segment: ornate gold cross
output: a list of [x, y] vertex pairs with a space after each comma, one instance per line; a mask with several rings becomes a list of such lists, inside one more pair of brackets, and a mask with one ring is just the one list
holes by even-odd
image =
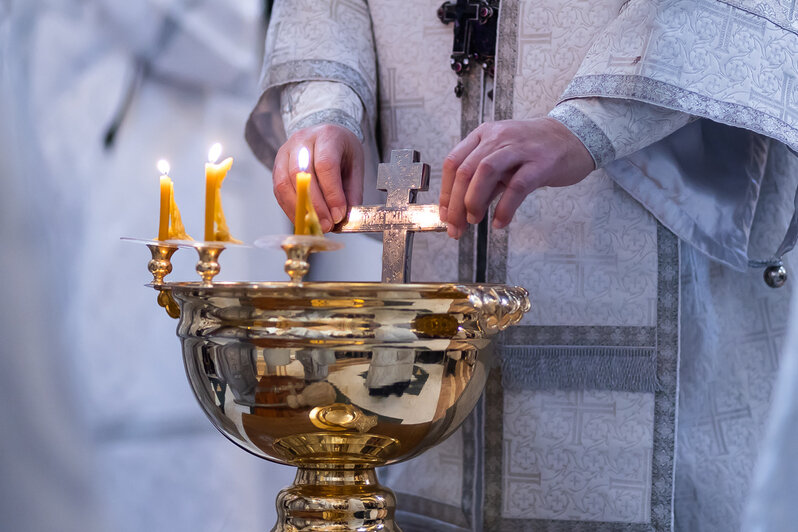
[[391, 283], [407, 283], [410, 279], [410, 273], [413, 233], [421, 231], [446, 231], [446, 224], [440, 221], [438, 205], [415, 205], [417, 192], [429, 190], [429, 165], [420, 162], [420, 154], [414, 150], [394, 150], [391, 154], [391, 163], [380, 163], [378, 168], [377, 189], [387, 192], [386, 205], [356, 206], [351, 207], [346, 218], [334, 228], [334, 232], [383, 232], [382, 282]]

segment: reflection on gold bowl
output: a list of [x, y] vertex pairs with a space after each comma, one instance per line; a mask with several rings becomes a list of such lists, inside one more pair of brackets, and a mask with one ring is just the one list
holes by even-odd
[[492, 357], [490, 336], [519, 321], [530, 305], [524, 288], [495, 285], [340, 283], [215, 283], [209, 288], [197, 283], [167, 283], [158, 287], [171, 292], [181, 309], [178, 333], [181, 339], [187, 374], [197, 399], [214, 425], [234, 443], [259, 457], [300, 468], [294, 484], [278, 496], [278, 522], [273, 531], [399, 531], [393, 520], [395, 497], [377, 482], [373, 467], [410, 459], [449, 436], [473, 409], [485, 385]]

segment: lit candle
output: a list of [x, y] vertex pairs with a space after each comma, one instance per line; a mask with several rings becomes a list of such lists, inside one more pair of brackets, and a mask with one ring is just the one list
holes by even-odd
[[157, 169], [161, 172], [160, 181], [160, 210], [158, 240], [162, 241], [169, 239], [169, 227], [171, 215], [171, 207], [173, 200], [173, 185], [172, 181], [168, 175], [170, 168], [168, 161], [164, 160], [160, 160], [157, 164]]
[[295, 227], [295, 234], [300, 235], [306, 234], [306, 227], [305, 220], [310, 196], [309, 189], [311, 174], [306, 171], [309, 164], [309, 152], [307, 148], [303, 147], [298, 154], [298, 162], [300, 171], [296, 174], [296, 189], [297, 195], [296, 200], [295, 217], [294, 221]]
[[176, 203], [174, 191], [174, 184], [172, 180], [169, 176], [170, 166], [168, 161], [161, 159], [157, 164], [157, 168], [161, 172], [160, 181], [160, 212], [158, 240], [193, 240], [185, 231], [180, 213]]
[[[221, 207], [220, 189], [223, 181], [233, 162], [232, 157], [228, 157], [218, 164], [216, 162], [221, 154], [222, 148], [221, 144], [216, 143], [209, 149], [208, 162], [205, 166], [206, 184], [206, 199], [204, 237], [205, 241], [213, 241], [217, 240], [216, 222], [221, 222], [220, 226], [224, 225], [222, 232], [227, 233], [227, 229]], [[226, 236], [222, 240], [229, 240], [229, 233]]]
[[172, 181], [171, 192], [170, 217], [170, 222], [168, 234], [169, 234], [169, 239], [182, 240], [193, 240], [193, 238], [186, 233], [180, 212], [175, 199], [174, 184]]

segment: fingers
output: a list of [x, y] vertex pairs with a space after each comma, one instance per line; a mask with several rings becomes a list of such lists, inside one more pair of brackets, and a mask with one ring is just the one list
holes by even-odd
[[278, 150], [273, 171], [274, 192], [278, 202], [288, 217], [293, 220], [296, 200], [295, 177], [298, 170], [298, 155], [302, 147], [307, 147], [311, 154], [310, 172], [313, 176], [310, 188], [311, 202], [318, 216], [322, 228], [325, 232], [331, 230], [334, 223], [340, 222], [345, 216], [348, 204], [362, 203], [364, 163], [362, 146], [354, 134], [342, 127], [329, 124], [323, 124], [298, 131]]
[[325, 197], [319, 185], [319, 179], [311, 179], [310, 192], [311, 203], [318, 217], [323, 232], [329, 232], [333, 227], [332, 216], [325, 200]]
[[509, 225], [516, 211], [530, 193], [538, 187], [535, 170], [530, 163], [523, 166], [515, 173], [507, 184], [506, 188], [498, 202], [494, 211], [494, 216], [492, 226], [496, 229], [501, 229]]
[[329, 214], [328, 219], [323, 218], [321, 211], [317, 208], [317, 213], [324, 231], [331, 229], [333, 224], [341, 221], [346, 213], [347, 201], [342, 182], [342, 161], [345, 149], [343, 138], [336, 136], [320, 135], [316, 140], [312, 159], [314, 171], [320, 191], [323, 195], [324, 208]]
[[[316, 162], [316, 149], [314, 140], [318, 141], [318, 139], [312, 139], [301, 142], [293, 143], [291, 155], [289, 159], [289, 172], [290, 180], [295, 180], [295, 176], [300, 170], [298, 160], [298, 154], [302, 147], [307, 147], [311, 154], [310, 167], [309, 171], [312, 175], [309, 192], [312, 205], [318, 217], [323, 231], [329, 231], [332, 227], [332, 217], [319, 184], [319, 179], [314, 170]], [[289, 216], [293, 219], [293, 211]]]
[[363, 201], [364, 174], [365, 166], [363, 148], [359, 142], [353, 145], [347, 154], [344, 175], [344, 188], [348, 205], [360, 205]]
[[447, 222], [451, 193], [457, 171], [468, 155], [479, 145], [480, 139], [479, 129], [472, 132], [455, 147], [444, 160], [442, 173], [441, 188], [439, 199], [440, 217], [442, 221]]
[[290, 177], [289, 168], [290, 147], [284, 144], [278, 151], [276, 156], [272, 174], [273, 178], [273, 191], [278, 203], [289, 219], [293, 220], [294, 216], [296, 199], [295, 180]]
[[450, 236], [458, 238], [464, 233], [467, 223], [478, 223], [485, 215], [492, 199], [495, 195], [495, 190], [502, 181], [508, 181], [515, 167], [519, 165], [519, 158], [512, 149], [504, 148], [494, 151], [494, 147], [486, 143], [482, 143], [468, 155], [457, 170], [451, 192], [447, 216], [448, 230]]
[[451, 188], [448, 205], [446, 221], [448, 225], [447, 231], [449, 236], [453, 238], [459, 238], [465, 230], [466, 223], [465, 196], [473, 176], [482, 158], [487, 155], [487, 150], [482, 146], [477, 146], [460, 164], [455, 173], [454, 181]]
[[480, 163], [469, 185], [464, 198], [464, 204], [466, 212], [466, 221], [470, 224], [479, 223], [484, 217], [492, 201], [505, 187], [504, 183], [508, 182], [520, 165], [520, 158], [512, 149], [504, 148], [483, 159]]

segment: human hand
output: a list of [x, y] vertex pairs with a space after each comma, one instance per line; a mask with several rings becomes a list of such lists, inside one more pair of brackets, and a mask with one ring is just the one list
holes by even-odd
[[580, 182], [594, 169], [594, 161], [582, 142], [561, 123], [553, 118], [546, 117], [529, 120], [510, 120], [481, 124], [453, 149], [444, 161], [439, 203], [441, 220], [447, 223], [449, 237], [460, 238], [469, 224], [479, 223], [484, 217], [493, 199], [502, 194], [494, 211], [493, 227], [499, 229], [508, 225], [524, 199], [533, 191], [544, 186], [567, 186]]
[[298, 163], [298, 153], [302, 147], [307, 147], [311, 155], [309, 172], [312, 176], [310, 188], [311, 200], [323, 231], [327, 232], [345, 217], [348, 205], [357, 205], [363, 201], [364, 158], [362, 145], [354, 133], [343, 127], [331, 124], [322, 124], [302, 129], [294, 133], [278, 151], [273, 170], [274, 194], [279, 204], [288, 217], [293, 221], [295, 215], [296, 193], [296, 175], [299, 170]]

